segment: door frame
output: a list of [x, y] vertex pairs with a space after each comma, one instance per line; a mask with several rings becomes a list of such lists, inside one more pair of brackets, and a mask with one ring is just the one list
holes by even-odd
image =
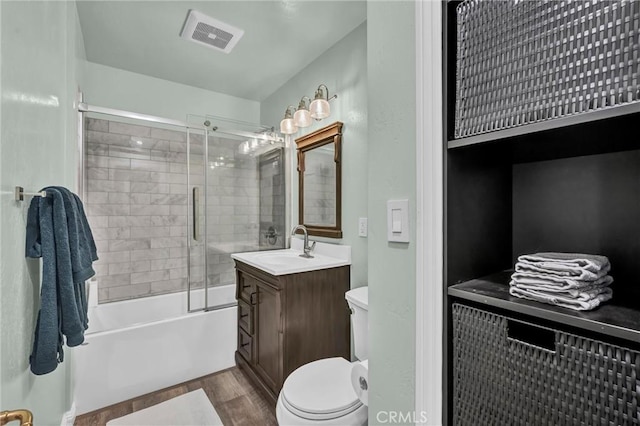
[[417, 205], [416, 288], [416, 337], [415, 392], [415, 412], [414, 422], [418, 424], [439, 425], [443, 423], [443, 403], [446, 399], [443, 392], [443, 352], [445, 337], [443, 333], [443, 308], [444, 288], [443, 279], [444, 191], [442, 88], [442, 2], [417, 0], [415, 17], [416, 31], [416, 134], [417, 183], [416, 188]]

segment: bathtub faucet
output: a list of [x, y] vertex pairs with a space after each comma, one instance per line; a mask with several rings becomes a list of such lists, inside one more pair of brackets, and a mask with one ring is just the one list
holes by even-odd
[[316, 244], [315, 240], [312, 245], [309, 247], [308, 231], [304, 225], [295, 225], [291, 232], [291, 237], [293, 237], [298, 230], [302, 230], [304, 235], [303, 254], [300, 255], [300, 257], [309, 258], [314, 258], [309, 254], [314, 248]]

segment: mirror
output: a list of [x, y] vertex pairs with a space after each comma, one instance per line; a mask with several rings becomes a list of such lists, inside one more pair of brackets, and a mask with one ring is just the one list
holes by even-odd
[[341, 221], [341, 150], [342, 122], [337, 122], [297, 139], [296, 140], [298, 159], [299, 191], [299, 222], [307, 228], [309, 235], [337, 238], [342, 238]]

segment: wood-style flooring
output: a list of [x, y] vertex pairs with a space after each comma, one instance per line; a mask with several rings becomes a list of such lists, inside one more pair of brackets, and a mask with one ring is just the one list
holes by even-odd
[[246, 425], [277, 426], [275, 415], [275, 408], [252, 385], [246, 377], [237, 367], [230, 369], [164, 389], [85, 414], [76, 418], [75, 426], [103, 426], [109, 421], [143, 409], [200, 388], [204, 390], [219, 416], [225, 426]]

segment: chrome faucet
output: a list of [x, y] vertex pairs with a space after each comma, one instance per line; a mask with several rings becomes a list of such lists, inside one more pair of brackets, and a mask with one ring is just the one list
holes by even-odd
[[309, 258], [314, 258], [309, 253], [315, 248], [316, 242], [314, 241], [310, 247], [309, 242], [307, 228], [303, 225], [297, 225], [292, 228], [291, 235], [292, 238], [298, 230], [302, 230], [304, 235], [304, 240], [303, 251], [304, 253], [300, 255], [300, 257]]

